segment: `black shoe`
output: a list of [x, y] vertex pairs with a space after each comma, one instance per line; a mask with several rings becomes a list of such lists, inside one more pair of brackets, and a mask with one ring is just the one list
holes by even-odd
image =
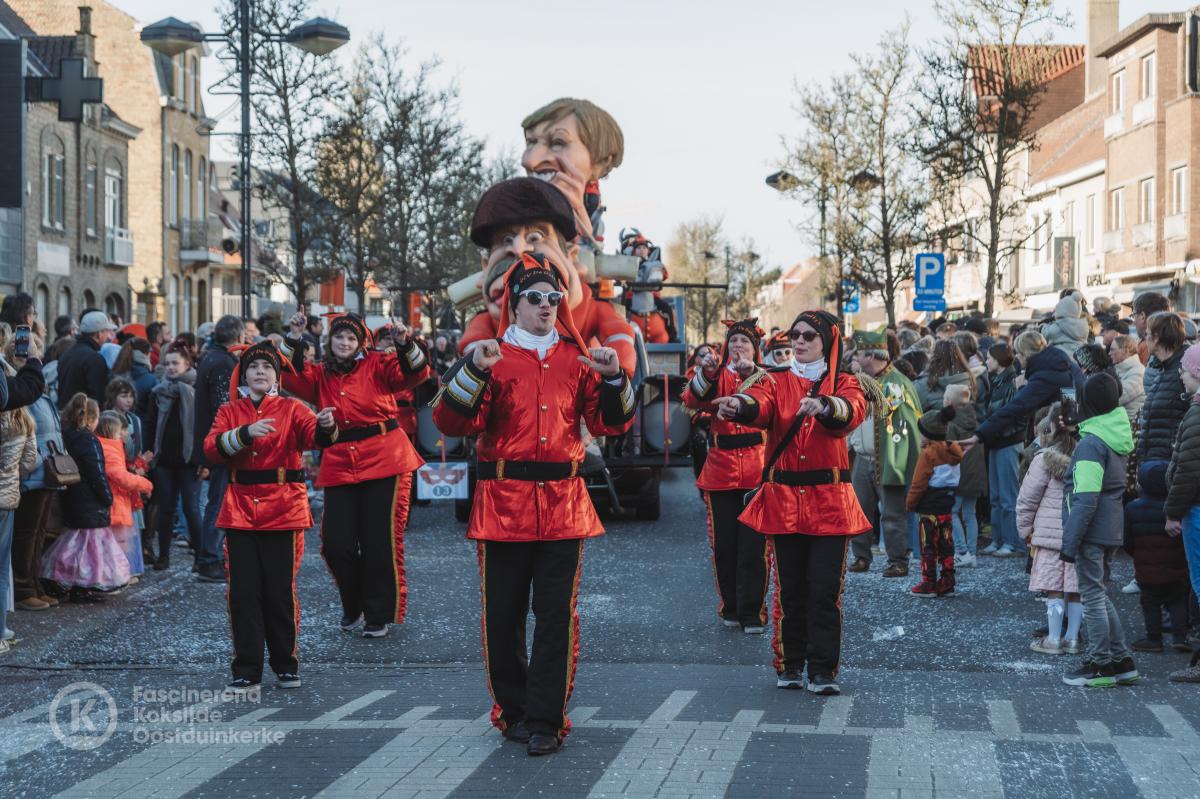
[[805, 688], [810, 692], [822, 696], [835, 696], [840, 694], [840, 687], [831, 675], [823, 674], [817, 674], [810, 677]]
[[1120, 685], [1133, 685], [1142, 678], [1137, 669], [1132, 657], [1127, 657], [1112, 663], [1112, 668], [1116, 682]]
[[523, 719], [512, 724], [508, 724], [502, 732], [503, 737], [507, 740], [519, 743], [528, 743], [532, 735], [531, 731]]
[[1162, 639], [1157, 639], [1145, 638], [1132, 643], [1131, 648], [1136, 651], [1160, 653], [1164, 651], [1164, 647]]
[[1079, 668], [1064, 674], [1062, 679], [1065, 684], [1074, 686], [1095, 687], [1112, 687], [1116, 685], [1115, 673], [1113, 669], [1113, 664], [1098, 664], [1089, 660], [1084, 662]]
[[363, 624], [364, 620], [363, 614], [360, 613], [355, 617], [344, 615], [339, 623], [340, 629], [345, 632], [354, 632], [360, 628]]
[[219, 565], [214, 564], [200, 568], [197, 574], [197, 581], [205, 583], [223, 583], [227, 582], [225, 570]]
[[78, 587], [70, 589], [69, 596], [69, 601], [78, 604], [96, 604], [106, 602], [105, 597], [99, 593]]
[[387, 636], [389, 627], [386, 623], [384, 624], [365, 624], [362, 630], [362, 638], [381, 638]]
[[530, 756], [542, 756], [552, 754], [556, 752], [560, 745], [556, 736], [543, 733], [532, 733], [528, 739], [527, 748], [527, 754]]
[[1183, 653], [1190, 653], [1193, 651], [1191, 646], [1187, 641], [1185, 636], [1174, 636], [1173, 638], [1172, 647], [1175, 651]]
[[235, 679], [226, 685], [226, 691], [234, 693], [244, 693], [256, 689], [260, 686], [260, 682], [248, 679], [248, 678], [241, 677]]
[[802, 689], [804, 686], [804, 680], [803, 676], [799, 670], [786, 670], [777, 674], [777, 687], [785, 689]]
[[156, 571], [163, 571], [169, 569], [169, 556], [165, 555], [155, 558], [152, 568]]
[[291, 689], [301, 687], [301, 680], [298, 674], [294, 673], [282, 673], [277, 675], [278, 681], [277, 686], [282, 689]]
[[847, 571], [855, 573], [860, 573], [869, 571], [871, 563], [865, 558], [856, 558], [851, 565], [847, 567]]
[[909, 569], [906, 564], [896, 563], [887, 565], [881, 575], [886, 578], [891, 578], [906, 577], [909, 573]]

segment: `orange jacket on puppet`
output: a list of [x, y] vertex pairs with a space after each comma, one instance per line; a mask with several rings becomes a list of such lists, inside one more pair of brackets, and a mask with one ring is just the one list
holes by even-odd
[[127, 469], [124, 443], [120, 440], [103, 437], [98, 437], [104, 454], [106, 477], [110, 485], [113, 501], [110, 513], [112, 526], [132, 526], [133, 522], [132, 512], [134, 507], [141, 507], [140, 494], [153, 491], [153, 484], [147, 479], [131, 472]]
[[806, 417], [772, 469], [770, 474], [739, 519], [753, 530], [766, 534], [856, 535], [871, 529], [850, 483], [848, 447], [844, 438], [866, 418], [868, 403], [855, 376], [830, 370], [830, 363], [836, 368], [840, 357], [840, 331], [831, 314], [807, 312], [800, 317], [821, 325], [828, 333], [823, 374], [812, 379], [804, 378], [798, 369], [774, 370], [752, 387], [736, 395], [744, 400], [743, 412], [738, 421], [768, 430], [766, 453], [772, 453], [790, 427], [802, 400], [810, 396], [821, 400], [826, 411], [823, 415]]
[[299, 341], [288, 339], [293, 348], [283, 355], [290, 358], [296, 373], [284, 372], [281, 384], [286, 391], [319, 408], [333, 407], [340, 435], [338, 442], [326, 450], [321, 460], [317, 483], [319, 487], [357, 483], [415, 471], [423, 462], [397, 421], [398, 411], [395, 394], [413, 388], [430, 378], [432, 371], [422, 349], [411, 339], [394, 354], [367, 350], [369, 335], [362, 321], [348, 315], [332, 321], [330, 331], [344, 319], [353, 319], [361, 348], [351, 371], [343, 373], [329, 369], [323, 362], [305, 363]]
[[[435, 425], [446, 435], [477, 436], [476, 447], [481, 470], [493, 470], [497, 477], [478, 480], [468, 531], [468, 538], [503, 541], [559, 540], [592, 537], [604, 533], [582, 478], [574, 475], [585, 454], [581, 419], [593, 436], [622, 434], [632, 425], [634, 406], [633, 392], [627, 376], [621, 373], [619, 384], [610, 383], [578, 359], [584, 351], [579, 347], [569, 308], [560, 307], [560, 338], [540, 360], [537, 352], [500, 340], [501, 359], [488, 370], [476, 368], [471, 355], [464, 356], [444, 377], [444, 390], [434, 412]], [[526, 468], [559, 469], [563, 475], [539, 479], [517, 479], [510, 473]], [[540, 260], [527, 255], [514, 268], [543, 268]], [[510, 476], [502, 474], [507, 463]], [[504, 306], [507, 316], [508, 294]]]
[[[713, 374], [707, 375], [696, 365], [683, 396], [684, 407], [711, 413], [711, 444], [696, 487], [706, 491], [718, 491], [755, 488], [760, 484], [764, 461], [764, 434], [762, 430], [715, 416], [715, 401], [718, 397], [729, 396], [747, 389], [768, 376], [760, 368], [744, 379], [728, 365], [729, 349], [726, 345], [721, 361]], [[729, 321], [724, 322], [728, 329], [726, 340], [735, 333], [748, 337], [754, 348], [754, 362], [758, 361], [758, 341], [762, 334], [754, 319], [736, 323]]]
[[[239, 396], [237, 387], [231, 385], [232, 399], [220, 408], [204, 444], [205, 454], [211, 461], [226, 464], [230, 470], [230, 480], [217, 521], [218, 527], [243, 530], [303, 530], [313, 526], [307, 491], [302, 474], [304, 452], [329, 444], [328, 436], [319, 436], [315, 413], [298, 400], [273, 394], [265, 396], [257, 406], [249, 396]], [[252, 440], [245, 428], [261, 419], [272, 419], [276, 432]], [[255, 472], [254, 479], [276, 478], [268, 483], [242, 484], [238, 473]]]

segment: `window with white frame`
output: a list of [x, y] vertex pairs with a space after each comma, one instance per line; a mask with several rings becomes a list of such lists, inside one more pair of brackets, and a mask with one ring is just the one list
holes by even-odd
[[124, 187], [123, 172], [119, 164], [111, 164], [106, 166], [105, 175], [105, 220], [106, 228], [125, 228]]
[[1184, 166], [1171, 170], [1171, 214], [1186, 214], [1188, 193], [1188, 168]]
[[1110, 231], [1118, 231], [1124, 228], [1125, 223], [1123, 187], [1114, 189], [1110, 191], [1109, 214], [1108, 218]]
[[193, 71], [195, 60], [186, 58], [184, 55], [181, 59], [184, 63], [183, 93], [185, 106], [189, 112], [194, 110], [193, 75]]
[[1124, 91], [1125, 79], [1124, 70], [1120, 70], [1112, 75], [1110, 81], [1110, 113], [1115, 114], [1121, 113], [1124, 109]]
[[1096, 195], [1092, 194], [1086, 198], [1085, 211], [1086, 216], [1085, 225], [1085, 244], [1086, 252], [1091, 253], [1095, 252], [1096, 242]]
[[1065, 204], [1062, 216], [1062, 226], [1064, 235], [1069, 236], [1074, 233], [1074, 222], [1075, 204], [1073, 200]]
[[198, 193], [197, 200], [198, 218], [203, 222], [207, 220], [208, 210], [208, 163], [202, 155], [199, 159], [199, 164], [197, 172], [197, 187]]
[[200, 66], [198, 59], [194, 57], [191, 60], [191, 102], [189, 106], [189, 110], [196, 114], [200, 114], [201, 104], [201, 89]]
[[192, 172], [192, 164], [193, 156], [190, 150], [184, 151], [183, 166], [182, 195], [182, 219], [187, 220], [192, 220], [193, 175]]
[[96, 236], [98, 225], [98, 191], [99, 173], [98, 166], [94, 159], [94, 155], [90, 154], [85, 173], [85, 228], [88, 236]]
[[1050, 262], [1052, 259], [1052, 216], [1048, 210], [1043, 216], [1042, 223], [1042, 262]]
[[[177, 145], [172, 145], [170, 156], [169, 171], [169, 180], [167, 193], [168, 221], [171, 226], [177, 226], [179, 219], [179, 149]], [[178, 329], [176, 326], [171, 329]]]
[[184, 94], [184, 67], [185, 55], [180, 55], [172, 59], [173, 81], [171, 96], [177, 98], [183, 98]]
[[1154, 221], [1155, 205], [1155, 181], [1152, 177], [1139, 182], [1138, 221], [1143, 224]]
[[41, 186], [42, 192], [42, 222], [44, 226], [61, 230], [65, 228], [65, 148], [61, 140], [52, 136], [43, 147]]
[[1153, 52], [1144, 56], [1140, 60], [1140, 70], [1139, 99], [1146, 99], [1154, 96], [1156, 92], [1156, 75], [1155, 71], [1156, 61], [1155, 53]]

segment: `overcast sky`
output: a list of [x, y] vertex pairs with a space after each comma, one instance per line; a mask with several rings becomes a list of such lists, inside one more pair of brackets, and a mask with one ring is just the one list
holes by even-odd
[[[555, 97], [566, 95], [588, 98], [610, 111], [622, 126], [626, 143], [625, 162], [602, 185], [610, 250], [620, 228], [633, 225], [664, 245], [678, 223], [704, 213], [721, 214], [732, 237], [751, 236], [771, 264], [791, 264], [810, 250], [794, 228], [804, 211], [763, 184], [782, 153], [781, 135], [796, 130], [793, 82], [815, 82], [850, 67], [849, 54], [871, 47], [909, 13], [913, 23], [912, 42], [918, 46], [940, 34], [930, 0], [804, 0], [614, 0], [569, 4], [556, 0], [343, 0], [339, 3], [315, 0], [315, 11], [345, 24], [359, 43], [377, 31], [406, 42], [415, 61], [437, 55], [444, 63], [442, 78], [458, 81], [466, 125], [495, 151], [518, 148], [522, 141], [519, 123], [525, 114]], [[112, 0], [147, 24], [169, 14], [215, 28], [215, 11], [196, 12], [202, 3], [177, 0]], [[1126, 0], [1121, 7], [1122, 27], [1148, 11], [1173, 11], [1185, 6]], [[1061, 39], [1083, 42], [1084, 0], [1063, 1], [1077, 29]], [[206, 97], [209, 114], [223, 112], [233, 98]], [[231, 138], [217, 137], [213, 153], [230, 153]], [[353, 56], [354, 42], [334, 55], [347, 63]], [[221, 66], [210, 58], [205, 68], [209, 81]], [[230, 113], [222, 127], [227, 130], [237, 118]]]

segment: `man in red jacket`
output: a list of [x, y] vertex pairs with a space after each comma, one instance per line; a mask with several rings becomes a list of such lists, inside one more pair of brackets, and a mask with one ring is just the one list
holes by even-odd
[[[477, 540], [483, 607], [483, 654], [493, 700], [492, 721], [508, 739], [526, 743], [530, 756], [555, 752], [571, 726], [565, 711], [572, 691], [579, 644], [576, 605], [583, 540], [604, 533], [578, 471], [584, 456], [581, 421], [593, 435], [618, 435], [630, 429], [634, 412], [633, 390], [612, 348], [584, 349], [570, 315], [559, 270], [541, 256], [523, 255], [506, 276], [500, 340], [483, 341], [447, 372], [433, 420], [446, 435], [477, 436], [478, 483], [467, 536]], [[526, 621], [532, 591], [536, 627], [531, 661], [526, 660]]]
[[[738, 521], [739, 514], [745, 509], [747, 492], [759, 487], [763, 466], [764, 434], [762, 430], [744, 426], [732, 420], [717, 418], [711, 422], [711, 446], [697, 484], [705, 496], [710, 542], [719, 596], [718, 613], [727, 626], [739, 627], [747, 634], [765, 633], [766, 615], [767, 552], [766, 538]], [[683, 397], [685, 407], [711, 413], [715, 410], [714, 399], [747, 390], [768, 374], [759, 367], [759, 342], [763, 334], [755, 318], [735, 322], [726, 320], [727, 331], [723, 355], [707, 354], [691, 378]]]
[[299, 614], [295, 580], [304, 548], [304, 531], [313, 525], [302, 468], [303, 452], [332, 444], [337, 435], [332, 407], [316, 415], [298, 400], [278, 396], [278, 382], [284, 364], [273, 343], [266, 341], [245, 348], [231, 376], [231, 399], [220, 407], [203, 446], [209, 460], [229, 466], [231, 479], [222, 501], [217, 525], [224, 530], [228, 581], [228, 610], [234, 650], [231, 689], [244, 692], [261, 684], [264, 640], [269, 651], [270, 664], [282, 688], [299, 688], [297, 645]]

